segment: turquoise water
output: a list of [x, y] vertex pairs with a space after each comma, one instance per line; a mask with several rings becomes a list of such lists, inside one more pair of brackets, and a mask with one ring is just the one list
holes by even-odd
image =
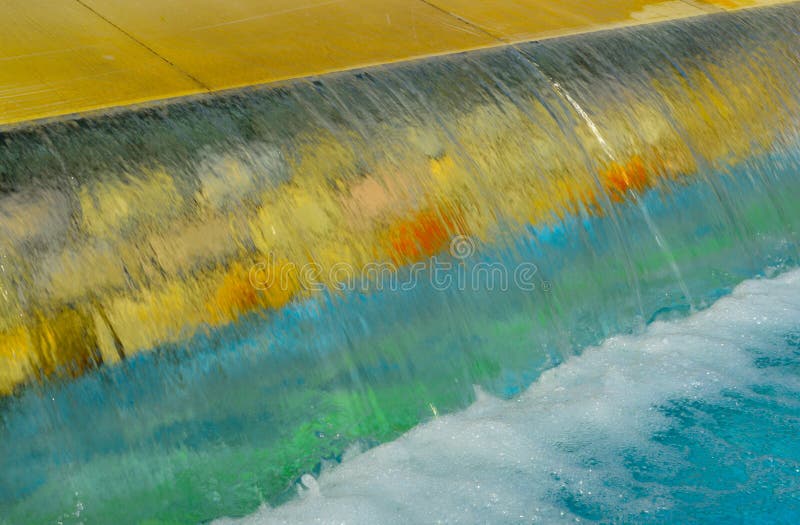
[[800, 518], [800, 270], [794, 270], [772, 279], [747, 281], [708, 309], [678, 320], [655, 322], [640, 334], [614, 337], [545, 373], [523, 394], [507, 402], [479, 391], [475, 403], [464, 411], [432, 420], [396, 440], [361, 454], [353, 450], [341, 465], [302, 478], [297, 500], [276, 509], [265, 508], [244, 520], [219, 520], [222, 524], [321, 523], [767, 523], [793, 524]]
[[[96, 372], [71, 383], [29, 389], [4, 409], [0, 455], [3, 516], [9, 523], [114, 521], [115, 523], [185, 523], [251, 510], [263, 503], [279, 504], [295, 494], [294, 485], [302, 473], [316, 473], [354, 446], [367, 447], [394, 439], [421, 422], [468, 406], [475, 401], [474, 386], [506, 400], [524, 391], [541, 373], [563, 362], [565, 358], [616, 333], [639, 333], [649, 324], [690, 314], [691, 308], [705, 308], [751, 275], [773, 274], [795, 266], [800, 216], [790, 211], [800, 193], [793, 148], [752, 160], [719, 180], [706, 177], [692, 186], [672, 188], [669, 194], [650, 194], [643, 202], [671, 245], [671, 259], [657, 249], [640, 210], [634, 203], [622, 207], [620, 217], [633, 247], [632, 264], [637, 269], [639, 298], [612, 247], [610, 219], [573, 217], [555, 228], [531, 231], [515, 240], [513, 251], [482, 247], [475, 260], [536, 262], [540, 281], [537, 289], [524, 293], [489, 289], [437, 291], [423, 281], [411, 291], [383, 291], [299, 303], [266, 321], [257, 315], [252, 321], [197, 337], [184, 348], [167, 348], [131, 359], [126, 365]], [[718, 414], [746, 432], [754, 411], [737, 415], [729, 410], [737, 398], [721, 396], [717, 401], [676, 399], [657, 407], [678, 424], [672, 433], [665, 429], [659, 438], [697, 452], [697, 468], [716, 466], [696, 479], [697, 487], [683, 494], [687, 506], [706, 483], [739, 467], [714, 464], [707, 442], [693, 443], [692, 436], [701, 431], [680, 422], [691, 414], [711, 420]], [[702, 180], [718, 180], [739, 197], [732, 204], [737, 224], [753, 233], [744, 241], [737, 237], [718, 209], [708, 204], [713, 188]], [[627, 461], [646, 487], [648, 475], [658, 477], [659, 484], [679, 483], [684, 474], [639, 460], [633, 447]], [[776, 383], [774, 420], [781, 411], [794, 415], [791, 395]], [[575, 515], [600, 516], [605, 510], [576, 498]], [[749, 175], [768, 168], [773, 176], [772, 194]], [[765, 442], [791, 435], [790, 427], [774, 426]], [[740, 403], [768, 403], [770, 394], [745, 394]], [[797, 323], [776, 334], [790, 345]], [[678, 261], [684, 283], [677, 283], [669, 261]], [[788, 345], [786, 372], [797, 366]], [[565, 505], [575, 497], [564, 488]]]

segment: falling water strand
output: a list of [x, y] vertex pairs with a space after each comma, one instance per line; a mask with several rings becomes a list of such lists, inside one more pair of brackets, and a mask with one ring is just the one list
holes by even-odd
[[[628, 188], [628, 191], [636, 203], [642, 214], [656, 242], [664, 255], [667, 259], [671, 269], [676, 278], [681, 291], [690, 308], [693, 309], [694, 305], [692, 298], [677, 262], [669, 245], [654, 222], [645, 204], [636, 191], [632, 188]], [[565, 98], [581, 117], [584, 121], [608, 157], [610, 161], [616, 162], [615, 156], [593, 121], [576, 100], [565, 90], [557, 82], [553, 82], [554, 89]]]
[[[544, 100], [540, 100], [565, 134], [575, 140], [586, 160], [587, 168], [591, 174], [597, 190], [602, 196], [604, 204], [612, 219], [615, 233], [623, 250], [623, 258], [626, 269], [627, 277], [633, 289], [640, 319], [643, 323], [645, 319], [640, 278], [635, 267], [632, 263], [631, 246], [623, 231], [618, 213], [608, 194], [604, 189], [593, 161], [577, 134], [567, 126], [561, 123], [554, 111], [548, 107]], [[530, 53], [518, 46], [510, 46], [516, 56], [521, 57], [521, 62], [529, 70], [539, 77], [544, 79], [551, 88], [555, 82], [549, 75], [545, 73]], [[565, 97], [559, 96], [557, 100], [563, 101]], [[554, 92], [559, 95], [558, 89], [553, 88]]]

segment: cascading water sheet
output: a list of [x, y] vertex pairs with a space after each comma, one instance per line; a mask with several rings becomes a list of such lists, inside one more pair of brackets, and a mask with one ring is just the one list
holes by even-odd
[[[800, 235], [800, 59], [796, 4], [517, 45], [352, 72], [96, 117], [4, 131], [0, 137], [0, 463], [0, 523], [196, 523], [232, 515], [265, 522], [337, 519], [424, 521], [431, 502], [414, 504], [414, 496], [438, 498], [441, 520], [517, 522], [530, 520], [717, 521], [745, 516], [789, 522], [797, 515], [796, 476], [797, 384], [797, 266]], [[760, 420], [769, 439], [745, 443]], [[335, 467], [354, 450], [373, 451]], [[718, 477], [738, 480], [721, 487]]]

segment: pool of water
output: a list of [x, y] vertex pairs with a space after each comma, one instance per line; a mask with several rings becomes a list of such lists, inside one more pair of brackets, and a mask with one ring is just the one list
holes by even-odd
[[475, 402], [464, 411], [433, 419], [393, 441], [363, 453], [352, 449], [340, 465], [326, 467], [316, 478], [308, 473], [298, 484], [299, 499], [273, 509], [267, 507], [242, 520], [217, 520], [215, 524], [328, 523], [573, 523], [577, 522], [656, 523], [797, 523], [800, 518], [800, 290], [800, 271], [793, 270], [774, 278], [748, 281], [706, 310], [679, 320], [652, 323], [642, 334], [613, 337], [545, 373], [516, 399], [502, 400], [479, 391]]

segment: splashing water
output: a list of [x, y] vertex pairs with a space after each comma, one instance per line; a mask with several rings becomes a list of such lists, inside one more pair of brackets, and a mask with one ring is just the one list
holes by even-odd
[[327, 523], [550, 523], [586, 521], [653, 523], [703, 522], [794, 523], [800, 516], [800, 444], [796, 439], [800, 423], [800, 271], [795, 270], [772, 280], [748, 281], [707, 310], [678, 321], [652, 323], [641, 335], [614, 337], [544, 374], [522, 395], [508, 402], [479, 392], [475, 403], [463, 412], [435, 419], [390, 443], [344, 460], [342, 465], [322, 473], [319, 480], [304, 475], [299, 500], [238, 520], [218, 520], [214, 524]]
[[[155, 107], [2, 132], [0, 152], [0, 423], [0, 523], [185, 523], [252, 514], [262, 504], [289, 504], [254, 516], [254, 521], [350, 518], [360, 504], [375, 521], [430, 511], [450, 521], [588, 520], [689, 521], [693, 509], [708, 510], [698, 521], [731, 519], [733, 507], [788, 522], [795, 513], [797, 449], [785, 436], [796, 434], [795, 335], [800, 323], [796, 304], [800, 187], [798, 6], [790, 5], [520, 45], [340, 74]], [[363, 450], [380, 446], [327, 472], [350, 450]], [[750, 425], [765, 420], [767, 437], [755, 439]]]

